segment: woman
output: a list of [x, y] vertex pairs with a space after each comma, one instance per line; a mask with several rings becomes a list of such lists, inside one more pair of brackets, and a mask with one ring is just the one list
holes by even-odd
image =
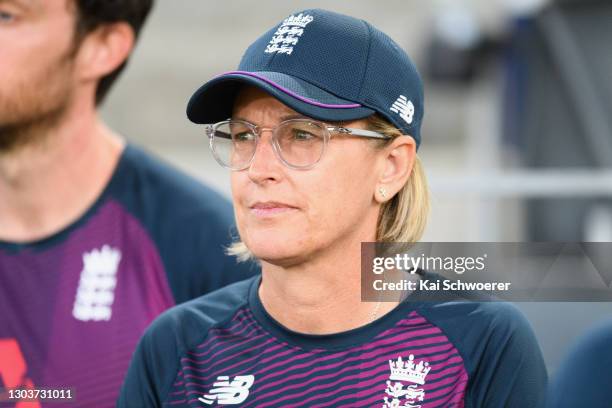
[[154, 322], [141, 341], [124, 384], [119, 406], [185, 406], [238, 405], [242, 407], [361, 407], [538, 406], [544, 392], [546, 376], [539, 348], [527, 323], [516, 310], [500, 303], [420, 302], [411, 298], [389, 302], [360, 302], [361, 242], [417, 242], [424, 228], [428, 205], [426, 182], [416, 154], [423, 111], [422, 83], [411, 60], [390, 38], [364, 21], [323, 10], [305, 10], [289, 17], [250, 45], [236, 71], [225, 73], [204, 84], [189, 101], [188, 118], [206, 126], [215, 160], [232, 171], [232, 193], [240, 239], [229, 251], [241, 258], [255, 257], [261, 262], [263, 274], [174, 308]]

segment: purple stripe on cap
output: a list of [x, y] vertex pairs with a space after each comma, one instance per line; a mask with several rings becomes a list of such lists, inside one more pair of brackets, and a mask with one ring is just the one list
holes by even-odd
[[362, 105], [356, 103], [352, 104], [328, 104], [322, 103], [309, 99], [297, 94], [296, 93], [277, 84], [269, 79], [257, 74], [251, 72], [243, 71], [231, 71], [218, 75], [218, 77], [226, 75], [236, 74], [248, 76], [256, 78], [268, 84], [293, 97], [301, 101], [317, 107], [337, 109], [343, 109], [358, 108], [362, 106]]

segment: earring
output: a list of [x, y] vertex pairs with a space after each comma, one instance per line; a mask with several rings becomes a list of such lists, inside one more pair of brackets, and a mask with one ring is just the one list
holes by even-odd
[[381, 187], [379, 188], [379, 192], [383, 199], [385, 199], [387, 195], [385, 188]]

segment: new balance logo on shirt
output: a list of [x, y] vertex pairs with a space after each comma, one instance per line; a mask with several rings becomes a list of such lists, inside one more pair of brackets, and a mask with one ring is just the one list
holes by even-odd
[[249, 388], [253, 385], [255, 376], [251, 375], [245, 375], [241, 376], [236, 376], [230, 381], [228, 376], [218, 376], [216, 381], [213, 385], [213, 387], [207, 394], [197, 399], [207, 405], [212, 405], [215, 401], [220, 405], [230, 405], [239, 404], [245, 401], [249, 395]]

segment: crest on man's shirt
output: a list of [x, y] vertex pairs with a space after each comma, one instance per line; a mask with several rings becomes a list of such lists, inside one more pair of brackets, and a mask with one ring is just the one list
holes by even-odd
[[100, 249], [94, 249], [83, 254], [83, 268], [81, 272], [75, 300], [72, 313], [77, 320], [86, 321], [109, 321], [112, 315], [112, 306], [114, 299], [114, 292], [117, 281], [116, 275], [121, 257], [121, 251], [118, 249], [105, 245]]
[[419, 408], [422, 406], [418, 403], [423, 401], [425, 397], [425, 393], [423, 389], [418, 387], [418, 385], [424, 385], [427, 375], [431, 369], [428, 362], [423, 360], [416, 363], [414, 359], [414, 355], [410, 354], [408, 360], [404, 361], [400, 355], [397, 360], [389, 360], [390, 374], [389, 378], [386, 382], [387, 387], [385, 391], [387, 395], [384, 398], [384, 403], [383, 408], [396, 408], [400, 407]]

